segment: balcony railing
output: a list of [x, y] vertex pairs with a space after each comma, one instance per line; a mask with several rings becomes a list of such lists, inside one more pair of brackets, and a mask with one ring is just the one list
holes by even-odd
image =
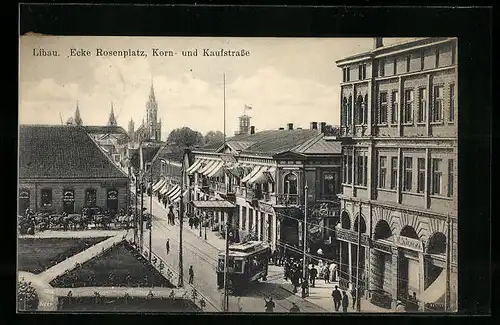
[[299, 196], [296, 194], [278, 194], [277, 197], [277, 204], [280, 205], [300, 205], [301, 203], [300, 204]]

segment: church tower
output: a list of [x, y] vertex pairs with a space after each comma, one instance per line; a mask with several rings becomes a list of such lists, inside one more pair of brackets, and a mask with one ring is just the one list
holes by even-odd
[[117, 126], [117, 122], [114, 114], [113, 104], [111, 101], [111, 110], [108, 122], [108, 126]]
[[128, 127], [128, 134], [130, 141], [134, 142], [133, 141], [135, 140], [134, 135], [135, 137], [135, 126], [133, 121], [132, 118], [129, 122]]
[[237, 134], [244, 135], [249, 134], [250, 126], [250, 121], [251, 117], [245, 114], [241, 116], [239, 116], [239, 129], [237, 133]]
[[75, 114], [75, 116], [73, 121], [76, 125], [80, 126], [84, 123], [83, 122], [81, 118], [79, 108], [79, 104], [77, 100], [77, 102]]
[[151, 81], [151, 87], [149, 97], [146, 106], [147, 111], [146, 118], [146, 125], [148, 132], [149, 138], [152, 140], [159, 140], [157, 137], [158, 126], [157, 119], [158, 108], [158, 104], [156, 100], [154, 90], [153, 84]]

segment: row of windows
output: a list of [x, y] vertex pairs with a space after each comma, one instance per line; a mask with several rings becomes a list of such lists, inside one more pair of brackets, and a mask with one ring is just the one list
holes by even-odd
[[[415, 99], [414, 89], [405, 89], [404, 94], [404, 104], [402, 114], [402, 123], [404, 124], [423, 123], [427, 122], [428, 100], [427, 90], [424, 86], [418, 89], [418, 103]], [[440, 85], [433, 88], [433, 102], [430, 106], [430, 122], [443, 122], [444, 116], [444, 106], [445, 101], [444, 92], [444, 86]], [[388, 93], [385, 91], [379, 93], [379, 106], [377, 120], [377, 124], [387, 124], [388, 120]], [[393, 124], [398, 122], [399, 104], [399, 91], [392, 91], [391, 96], [391, 113], [390, 120]], [[447, 118], [448, 122], [454, 122], [455, 116], [455, 85], [451, 84], [448, 89], [449, 101], [448, 114]], [[417, 107], [416, 120], [414, 118], [415, 107]]]
[[[416, 158], [416, 171], [414, 164], [415, 160], [411, 157], [403, 157], [402, 174], [402, 190], [409, 192], [415, 191], [418, 193], [424, 193], [428, 173], [426, 169], [426, 158]], [[399, 166], [398, 161], [398, 157], [379, 156], [378, 171], [378, 188], [389, 188], [395, 190], [398, 186], [398, 172]], [[430, 161], [430, 193], [433, 195], [444, 195], [443, 190], [443, 159], [439, 158], [432, 158]], [[356, 153], [355, 158], [355, 177], [354, 181], [356, 185], [366, 186], [367, 182], [366, 176], [367, 172], [367, 156], [362, 153]], [[447, 196], [452, 198], [454, 189], [454, 159], [448, 159], [447, 163]], [[344, 155], [344, 184], [351, 184], [353, 183], [352, 174], [353, 167], [352, 164], [352, 155]], [[415, 172], [417, 177], [416, 188], [414, 188], [414, 183], [413, 179]], [[390, 159], [390, 167], [388, 164]]]
[[[49, 188], [41, 189], [41, 207], [51, 207], [53, 204], [53, 190]], [[97, 198], [97, 190], [93, 188], [85, 189], [85, 200], [84, 202], [85, 206], [96, 206]], [[118, 190], [114, 189], [108, 189], [107, 194], [107, 199], [116, 199], [118, 194]], [[74, 198], [74, 190], [64, 190], [65, 196], [68, 194]]]
[[[366, 79], [367, 64], [365, 63], [358, 65], [358, 80], [362, 80]], [[343, 82], [349, 82], [350, 80], [350, 67], [346, 67], [342, 69], [343, 71]]]

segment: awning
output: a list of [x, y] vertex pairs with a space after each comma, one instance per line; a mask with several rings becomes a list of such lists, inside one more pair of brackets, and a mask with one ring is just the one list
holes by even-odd
[[225, 209], [233, 209], [235, 208], [235, 204], [225, 200], [208, 200], [204, 201], [200, 200], [198, 201], [193, 201], [191, 202], [194, 207], [198, 209], [204, 210]]
[[168, 182], [165, 182], [165, 183], [159, 191], [160, 194], [163, 195], [168, 192], [169, 188], [169, 186]]
[[[179, 194], [176, 198], [171, 201], [174, 203], [176, 203], [180, 201], [181, 195]], [[182, 196], [185, 201], [186, 199], [186, 198], [189, 192], [189, 189], [185, 191], [184, 192]]]
[[254, 174], [254, 176], [249, 179], [247, 183], [249, 185], [255, 184], [259, 184], [266, 183], [268, 180], [266, 176], [263, 174], [270, 168], [268, 167], [262, 167], [258, 172]]
[[224, 163], [225, 162], [221, 161], [217, 163], [210, 169], [210, 170], [205, 173], [208, 178], [213, 177], [222, 170]]
[[163, 178], [159, 180], [153, 187], [153, 191], [157, 191], [163, 187], [163, 186], [166, 182], [167, 181]]
[[197, 170], [197, 172], [202, 174], [216, 163], [216, 161], [214, 160], [206, 160], [204, 166]]
[[173, 191], [168, 194], [167, 194], [170, 201], [171, 201], [175, 200], [179, 195], [180, 197], [181, 189], [179, 186], [175, 186]]
[[225, 171], [229, 174], [237, 178], [241, 178], [244, 177], [244, 170], [241, 164], [237, 163], [231, 163], [231, 164], [226, 166]]
[[166, 195], [169, 197], [178, 189], [180, 190], [179, 186], [178, 185], [174, 185], [167, 193]]
[[194, 164], [189, 167], [186, 171], [186, 173], [191, 174], [195, 173], [202, 165], [203, 159], [198, 159], [200, 160], [196, 160]]
[[241, 181], [243, 183], [248, 181], [257, 173], [264, 167], [261, 166], [255, 166], [251, 172], [244, 177]]
[[419, 298], [417, 299], [426, 303], [434, 303], [438, 302], [444, 297], [446, 290], [446, 270], [443, 269], [440, 274], [436, 279], [424, 292]]
[[268, 182], [275, 183], [275, 177], [276, 167], [270, 167], [268, 170], [263, 172], [264, 176], [266, 176], [268, 178]]

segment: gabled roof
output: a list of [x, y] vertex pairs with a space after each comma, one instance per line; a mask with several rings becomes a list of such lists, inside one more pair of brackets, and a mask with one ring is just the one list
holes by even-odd
[[293, 130], [274, 130], [258, 132], [252, 135], [244, 136], [241, 141], [255, 142], [250, 146], [241, 152], [243, 153], [256, 154], [274, 155], [281, 152], [289, 151], [307, 141], [322, 135], [318, 130], [304, 129], [297, 129]]
[[[143, 147], [143, 154], [144, 164], [145, 164], [151, 161], [156, 154], [157, 152], [160, 148], [159, 146], [153, 146], [149, 147]], [[130, 162], [132, 166], [136, 169], [140, 169], [139, 154], [139, 150], [141, 149], [134, 149], [131, 158]]]
[[181, 163], [183, 160], [184, 151], [179, 147], [175, 145], [165, 145], [159, 149], [154, 156], [153, 159], [154, 160], [162, 158], [164, 159]]
[[42, 125], [21, 125], [19, 137], [19, 179], [57, 179], [92, 178], [128, 178], [126, 174], [115, 165], [89, 136], [85, 128], [76, 126]]
[[115, 134], [122, 134], [126, 136], [128, 135], [126, 131], [120, 126], [83, 126], [88, 133], [99, 134], [110, 134], [108, 133]]
[[212, 152], [216, 151], [224, 144], [223, 141], [217, 141], [204, 146], [203, 146], [193, 149], [195, 150]]

